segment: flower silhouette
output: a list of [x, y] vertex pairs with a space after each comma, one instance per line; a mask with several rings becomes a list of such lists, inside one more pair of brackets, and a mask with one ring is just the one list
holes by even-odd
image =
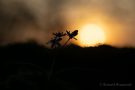
[[76, 31], [73, 31], [71, 34], [70, 31], [66, 31], [66, 32], [69, 37], [69, 39], [73, 39], [78, 40], [74, 37], [78, 35], [78, 30], [74, 30]]
[[[73, 31], [71, 34], [70, 31], [66, 31], [66, 33], [61, 32], [53, 33], [52, 33], [54, 36], [54, 38], [53, 38], [46, 44], [50, 43], [51, 44], [51, 48], [61, 47], [59, 46], [61, 46], [60, 42], [62, 39], [62, 37], [67, 35], [69, 38], [65, 44], [63, 45], [66, 46], [66, 44], [67, 44], [69, 40], [73, 39], [78, 40], [74, 37], [78, 35], [78, 30], [74, 30], [76, 31]], [[52, 61], [53, 59], [52, 64], [50, 70], [48, 73], [48, 80], [50, 80], [52, 76], [54, 68], [55, 63], [55, 59], [53, 55], [52, 57], [53, 57]]]
[[53, 33], [54, 36], [55, 37], [51, 39], [48, 43], [52, 44], [51, 45], [51, 49], [52, 48], [60, 47], [61, 46], [60, 41], [61, 41], [63, 36], [67, 35], [62, 32], [56, 32], [58, 33]]
[[52, 34], [56, 36], [54, 37], [62, 37], [66, 35], [66, 32], [65, 34], [62, 32], [57, 32], [59, 33], [54, 33]]
[[78, 40], [74, 37], [78, 35], [78, 30], [76, 30], [72, 32], [68, 31], [66, 31], [67, 34], [69, 38], [65, 44], [63, 45], [66, 46], [68, 42], [72, 39]]
[[51, 44], [51, 48], [61, 47], [59, 46], [61, 46], [60, 41], [63, 39], [61, 38], [67, 35], [69, 38], [63, 46], [67, 46], [65, 45], [72, 39], [78, 40], [74, 37], [78, 35], [78, 30], [76, 30], [72, 32], [68, 31], [65, 32], [67, 33], [60, 32], [52, 33], [54, 36], [54, 38], [53, 38], [46, 44], [50, 43]]
[[53, 38], [55, 39], [51, 39], [50, 41], [51, 45], [51, 49], [52, 48], [60, 47], [61, 46], [60, 41], [63, 39], [61, 38]]

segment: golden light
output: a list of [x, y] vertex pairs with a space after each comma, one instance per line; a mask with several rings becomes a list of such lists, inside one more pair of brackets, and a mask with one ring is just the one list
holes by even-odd
[[90, 46], [94, 46], [98, 44], [104, 44], [105, 42], [105, 34], [101, 27], [98, 26], [94, 24], [89, 24], [84, 26], [80, 29], [78, 37], [79, 40], [79, 43], [80, 45], [85, 47]]

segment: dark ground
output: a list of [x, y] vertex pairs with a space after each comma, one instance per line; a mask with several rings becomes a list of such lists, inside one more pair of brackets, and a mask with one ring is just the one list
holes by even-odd
[[[0, 47], [0, 68], [1, 66], [0, 82], [1, 88], [12, 88], [20, 90], [28, 90], [26, 89], [33, 90], [80, 90], [95, 90], [97, 89], [116, 90], [112, 88], [129, 88], [126, 90], [128, 90], [133, 87], [133, 80], [135, 53], [135, 49], [133, 48], [117, 48], [106, 45], [102, 45], [97, 47], [82, 48], [78, 46], [72, 45], [65, 48], [53, 49], [55, 50], [48, 49], [35, 43], [28, 43], [26, 44], [17, 44], [9, 45], [2, 47]], [[49, 71], [51, 67], [51, 64], [53, 60], [55, 60], [54, 71], [52, 76], [50, 80], [49, 81], [47, 77]], [[128, 84], [130, 85], [121, 86], [119, 86], [123, 84]], [[107, 84], [114, 84], [111, 86], [107, 86]]]

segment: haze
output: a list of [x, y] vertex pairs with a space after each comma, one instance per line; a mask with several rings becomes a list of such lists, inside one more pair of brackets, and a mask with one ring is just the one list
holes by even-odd
[[80, 27], [84, 24], [96, 24], [102, 27], [106, 35], [107, 40], [106, 43], [107, 44], [120, 47], [127, 46], [131, 47], [135, 47], [135, 0], [0, 0], [0, 44], [3, 45], [11, 43], [20, 42], [25, 42], [29, 40], [36, 40], [38, 43], [46, 45], [44, 44], [50, 39], [51, 35], [52, 32], [69, 30], [80, 29]]

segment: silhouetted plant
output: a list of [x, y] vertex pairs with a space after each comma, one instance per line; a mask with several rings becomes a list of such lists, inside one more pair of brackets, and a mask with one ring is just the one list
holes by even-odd
[[65, 44], [62, 46], [66, 46], [68, 42], [72, 39], [78, 40], [74, 37], [78, 35], [78, 30], [76, 30], [72, 32], [68, 31], [66, 31], [66, 33], [61, 32], [53, 33], [54, 37], [54, 38], [51, 39], [48, 43], [52, 44], [51, 45], [51, 49], [52, 48], [60, 47], [61, 46], [60, 41], [62, 41], [62, 37], [67, 35], [69, 37]]
[[57, 33], [53, 33], [53, 34], [55, 37], [51, 39], [48, 43], [52, 44], [51, 45], [51, 49], [52, 48], [60, 47], [61, 46], [60, 41], [63, 39], [61, 38], [67, 34], [62, 33], [64, 32], [59, 32]]
[[[54, 36], [55, 37], [51, 39], [48, 43], [52, 44], [51, 45], [51, 47], [52, 49], [57, 47], [61, 47], [60, 41], [62, 41], [62, 37], [66, 36], [66, 34], [69, 38], [63, 46], [67, 46], [65, 45], [72, 39], [78, 40], [74, 37], [77, 35], [78, 35], [78, 30], [74, 30], [76, 31], [73, 31], [71, 34], [70, 31], [66, 31], [66, 33], [61, 32], [53, 33], [52, 33]], [[48, 80], [50, 80], [53, 73], [54, 66], [55, 64], [55, 60], [54, 55], [51, 57], [53, 57], [52, 61], [53, 59], [50, 70], [48, 73]]]
[[66, 35], [66, 33], [60, 32], [56, 33], [53, 33], [53, 35], [55, 35], [57, 37], [61, 37]]
[[72, 39], [78, 40], [74, 37], [78, 35], [78, 30], [76, 30], [71, 33], [70, 31], [66, 31], [67, 34], [69, 38], [64, 45], [65, 46], [66, 46], [68, 42]]

